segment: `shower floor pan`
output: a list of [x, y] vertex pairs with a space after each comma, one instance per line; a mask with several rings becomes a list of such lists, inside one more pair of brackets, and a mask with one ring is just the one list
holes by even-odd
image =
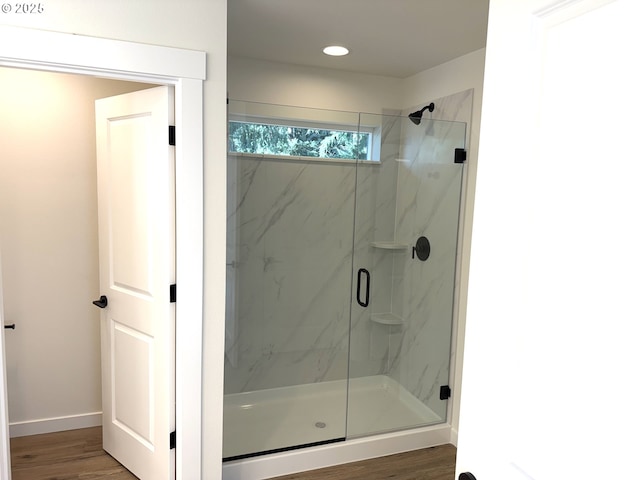
[[443, 419], [422, 403], [397, 382], [388, 376], [380, 375], [350, 379], [349, 415], [346, 415], [346, 381], [334, 381], [225, 395], [224, 404], [224, 423], [223, 458], [230, 458], [337, 439], [356, 437], [413, 427], [443, 423]]

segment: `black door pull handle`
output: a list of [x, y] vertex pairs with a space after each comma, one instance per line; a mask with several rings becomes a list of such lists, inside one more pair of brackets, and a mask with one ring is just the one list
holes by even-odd
[[[358, 272], [356, 292], [356, 299], [359, 305], [366, 308], [369, 304], [370, 296], [370, 274], [368, 270], [361, 268]], [[361, 284], [362, 274], [364, 274], [366, 279], [366, 284], [365, 297], [364, 302], [361, 298]]]
[[92, 302], [94, 305], [100, 308], [106, 308], [108, 304], [108, 300], [106, 296], [105, 295], [101, 295], [99, 299]]
[[11, 329], [15, 330], [16, 325], [14, 324], [10, 324], [8, 325], [4, 325], [4, 328], [7, 329]]

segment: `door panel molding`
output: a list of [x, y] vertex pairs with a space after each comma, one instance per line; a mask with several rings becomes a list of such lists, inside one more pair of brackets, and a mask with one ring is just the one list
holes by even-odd
[[174, 323], [175, 308], [171, 303], [168, 286], [175, 282], [174, 243], [174, 148], [168, 145], [167, 126], [174, 123], [174, 96], [172, 87], [160, 86], [95, 100], [98, 200], [100, 292], [109, 296], [108, 306], [101, 310], [101, 341], [103, 428], [103, 449], [142, 480], [174, 479], [174, 450], [169, 448], [169, 434], [175, 430]]

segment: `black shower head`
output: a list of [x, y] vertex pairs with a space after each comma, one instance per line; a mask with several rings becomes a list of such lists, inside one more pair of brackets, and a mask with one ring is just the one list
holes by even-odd
[[428, 112], [433, 112], [435, 107], [435, 106], [433, 102], [431, 103], [420, 110], [412, 113], [408, 116], [411, 121], [416, 125], [420, 125], [422, 117], [424, 111], [428, 109], [430, 111]]

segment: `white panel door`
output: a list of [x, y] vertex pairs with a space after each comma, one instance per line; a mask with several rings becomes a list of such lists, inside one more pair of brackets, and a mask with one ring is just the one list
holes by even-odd
[[640, 301], [640, 228], [637, 221], [640, 202], [640, 160], [637, 151], [640, 74], [638, 63], [640, 4], [637, 0], [491, 0], [469, 287], [456, 478], [466, 479], [462, 472], [471, 472], [477, 480], [617, 479], [640, 478], [636, 464], [640, 443], [640, 376]]
[[0, 479], [5, 480], [10, 480], [11, 476], [10, 453], [9, 427], [8, 412], [8, 403], [6, 377], [6, 366], [4, 342], [4, 329], [5, 321], [4, 317], [2, 271], [2, 263], [0, 258]]
[[175, 450], [170, 450], [169, 436], [175, 427], [175, 305], [170, 303], [170, 286], [174, 281], [175, 270], [174, 247], [174, 149], [168, 143], [168, 126], [173, 123], [173, 96], [171, 87], [158, 87], [96, 101], [100, 277], [101, 295], [107, 296], [107, 305], [102, 309], [101, 322], [103, 422], [103, 448], [142, 480], [174, 479]]

